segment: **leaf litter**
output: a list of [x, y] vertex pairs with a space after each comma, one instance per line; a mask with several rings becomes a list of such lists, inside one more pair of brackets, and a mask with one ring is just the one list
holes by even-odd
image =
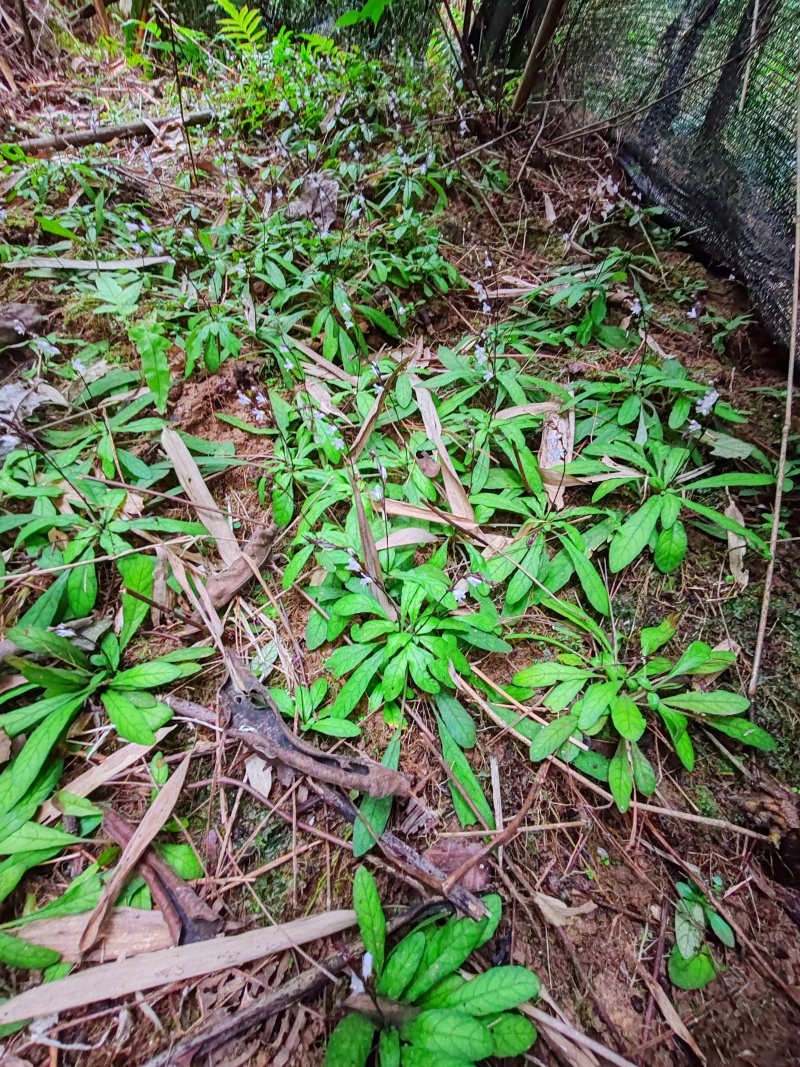
[[[24, 174], [5, 191], [15, 209], [51, 223], [10, 266], [29, 297], [52, 308], [34, 397], [27, 378], [4, 385], [24, 421], [2, 467], [4, 622], [14, 644], [0, 718], [11, 761], [0, 778], [9, 841], [28, 842], [0, 864], [10, 998], [0, 1009], [10, 1056], [32, 1050], [16, 1022], [55, 1011], [68, 1031], [90, 1005], [146, 993], [152, 1056], [166, 1044], [152, 1020], [176, 1018], [172, 992], [215, 970], [240, 976], [212, 1027], [187, 1014], [180, 1025], [231, 1052], [254, 1028], [228, 1026], [239, 1011], [285, 1013], [281, 1026], [306, 1062], [322, 1062], [326, 1027], [306, 1024], [300, 997], [337, 1022], [347, 993], [325, 973], [350, 925], [355, 850], [377, 874], [381, 900], [395, 910], [443, 896], [478, 920], [485, 887], [504, 894], [504, 920], [478, 967], [527, 966], [546, 980], [545, 1013], [529, 1006], [547, 1042], [536, 1051], [572, 1062], [673, 1062], [677, 1037], [709, 1060], [722, 1035], [731, 1059], [756, 1045], [763, 1060], [792, 1063], [785, 1030], [793, 1008], [781, 995], [800, 965], [791, 901], [761, 872], [759, 850], [790, 840], [792, 797], [771, 781], [784, 809], [735, 770], [752, 746], [768, 755], [776, 743], [741, 703], [743, 656], [728, 632], [749, 581], [763, 570], [758, 495], [775, 481], [770, 449], [751, 443], [743, 393], [723, 387], [729, 370], [700, 331], [687, 343], [679, 297], [654, 289], [642, 363], [639, 332], [615, 314], [653, 265], [679, 276], [668, 240], [653, 222], [660, 264], [623, 237], [630, 203], [620, 196], [615, 246], [588, 270], [573, 236], [561, 261], [547, 249], [547, 229], [572, 222], [595, 181], [578, 166], [504, 186], [481, 153], [460, 183], [446, 144], [427, 131], [426, 153], [412, 162], [379, 122], [361, 150], [343, 146], [337, 182], [281, 167], [280, 116], [252, 167], [239, 119], [225, 118], [204, 154], [230, 147], [240, 156], [234, 177], [209, 162], [195, 174], [198, 212], [183, 231], [168, 232], [193, 166], [178, 138], [157, 153], [161, 202], [131, 204], [125, 182], [149, 182], [141, 148], [117, 145], [103, 163], [87, 187], [85, 155], [68, 157], [69, 204], [42, 197]], [[665, 988], [654, 909], [675, 909], [677, 870], [664, 836], [765, 951], [762, 960], [711, 938], [716, 977], [701, 994]], [[234, 650], [254, 678], [268, 642], [282, 649], [260, 701], [302, 748], [304, 777], [276, 774], [217, 713], [223, 653]], [[353, 800], [321, 784], [342, 767], [373, 770], [397, 739], [397, 762], [380, 772], [412, 782], [408, 813], [382, 795]], [[283, 42], [321, 80], [327, 138], [346, 111], [365, 108], [325, 83], [323, 51]], [[259, 992], [266, 955], [305, 944], [301, 973]], [[494, 218], [515, 219], [522, 202], [543, 239], [510, 249]], [[440, 211], [468, 222], [459, 256], [443, 256], [436, 234]], [[272, 208], [253, 229], [236, 215], [245, 188]], [[491, 844], [496, 811], [515, 824], [498, 867]], [[546, 759], [543, 783], [525, 810], [533, 759]], [[677, 619], [662, 649], [643, 636], [669, 616]], [[188, 920], [203, 921], [208, 944], [185, 944]], [[697, 724], [732, 756], [721, 771]], [[506, 170], [529, 151], [523, 137], [507, 143]], [[537, 687], [524, 672], [553, 663], [552, 681]], [[409, 74], [408, 121], [424, 113]], [[687, 427], [701, 406], [708, 420], [698, 438]], [[88, 243], [89, 190], [100, 253]], [[492, 757], [502, 804], [489, 804]], [[474, 859], [480, 879], [452, 885]], [[107, 1062], [111, 1047], [99, 1042], [88, 1062]], [[731, 1016], [721, 1005], [742, 995], [747, 1007]], [[43, 833], [59, 821], [69, 836], [57, 842]], [[475, 216], [476, 186], [492, 210]], [[372, 259], [364, 259], [362, 224], [369, 228]], [[323, 242], [339, 242], [335, 272]], [[54, 162], [26, 163], [45, 177]]]

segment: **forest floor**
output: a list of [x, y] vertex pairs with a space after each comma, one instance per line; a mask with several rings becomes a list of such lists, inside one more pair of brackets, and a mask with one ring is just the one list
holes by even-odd
[[[702, 263], [677, 230], [640, 199], [600, 137], [561, 139], [565, 127], [534, 105], [530, 121], [505, 132], [479, 103], [450, 89], [445, 62], [387, 64], [283, 35], [259, 51], [196, 56], [181, 79], [183, 112], [214, 109], [212, 124], [75, 149], [29, 150], [4, 164], [0, 318], [21, 340], [0, 352], [4, 463], [0, 483], [3, 574], [0, 779], [2, 928], [0, 994], [41, 990], [30, 1027], [0, 1012], [2, 1065], [154, 1063], [320, 1064], [349, 987], [347, 967], [327, 974], [348, 940], [334, 925], [304, 947], [241, 960], [110, 995], [110, 975], [55, 1015], [48, 998], [68, 973], [223, 931], [228, 936], [352, 907], [355, 868], [371, 870], [388, 916], [443, 895], [420, 856], [446, 875], [473, 859], [457, 887], [502, 898], [503, 916], [493, 938], [470, 959], [474, 970], [520, 964], [542, 980], [539, 1008], [566, 1025], [568, 1037], [538, 1020], [540, 1040], [514, 1063], [788, 1065], [800, 1062], [800, 820], [795, 789], [800, 747], [800, 555], [789, 483], [761, 679], [751, 708], [746, 700], [761, 601], [785, 386], [782, 361], [726, 268]], [[361, 812], [410, 848], [404, 860], [359, 835], [305, 776], [263, 759], [221, 713], [216, 693], [227, 677], [224, 650], [234, 650], [269, 690], [285, 719], [313, 748], [393, 763], [412, 783], [405, 798], [362, 802]], [[174, 83], [86, 51], [3, 101], [3, 137], [67, 131], [177, 112]], [[239, 1035], [224, 1028], [322, 961], [322, 982], [303, 1001], [290, 998]], [[88, 953], [86, 920], [116, 904], [104, 942]], [[134, 826], [144, 830], [147, 864], [125, 846]], [[519, 814], [500, 848], [479, 849]]]

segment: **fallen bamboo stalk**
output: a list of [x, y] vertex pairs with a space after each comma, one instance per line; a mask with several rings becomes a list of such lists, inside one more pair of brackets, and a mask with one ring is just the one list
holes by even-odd
[[70, 133], [42, 136], [28, 139], [18, 142], [17, 146], [25, 152], [86, 146], [91, 144], [106, 143], [118, 138], [146, 137], [151, 139], [161, 127], [174, 123], [188, 127], [213, 123], [216, 116], [211, 109], [188, 114], [182, 122], [180, 116], [167, 116], [102, 127], [92, 130], [77, 131]]

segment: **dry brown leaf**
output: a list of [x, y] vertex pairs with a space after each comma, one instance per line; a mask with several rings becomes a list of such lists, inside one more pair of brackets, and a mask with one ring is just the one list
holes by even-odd
[[510, 419], [522, 415], [536, 415], [543, 414], [547, 415], [557, 413], [559, 409], [559, 404], [550, 400], [549, 402], [529, 403], [502, 409], [495, 414], [493, 418], [501, 420]]
[[679, 1038], [687, 1044], [702, 1063], [707, 1063], [706, 1057], [700, 1049], [675, 1008], [661, 986], [641, 964], [638, 960], [634, 959], [637, 972], [644, 982], [652, 995], [667, 1024]]
[[11, 742], [7, 734], [4, 729], [0, 728], [0, 764], [7, 762], [11, 755]]
[[557, 221], [557, 216], [550, 196], [545, 192], [542, 193], [545, 213], [545, 219], [548, 225], [553, 226]]
[[188, 981], [193, 978], [242, 965], [323, 937], [332, 936], [354, 925], [357, 919], [353, 910], [338, 910], [266, 928], [254, 930], [231, 937], [166, 949], [95, 967], [29, 990], [0, 1004], [0, 1025], [43, 1015], [58, 1013], [161, 986]]
[[[749, 583], [749, 572], [744, 566], [744, 562], [747, 540], [735, 531], [727, 530], [729, 566], [736, 585], [740, 591], [745, 589]], [[725, 516], [744, 526], [745, 522], [743, 514], [732, 499], [724, 511]]]
[[417, 527], [406, 527], [393, 531], [376, 542], [376, 547], [378, 551], [407, 546], [437, 542], [439, 538], [435, 534]]
[[[427, 436], [435, 445], [439, 455], [447, 500], [454, 515], [462, 516], [467, 522], [467, 526], [473, 530], [478, 528], [473, 510], [466, 492], [459, 479], [441, 435], [442, 427], [430, 392], [417, 383], [414, 389]], [[419, 380], [412, 379], [412, 383]]]
[[[268, 526], [260, 527], [244, 546], [241, 556], [224, 570], [210, 577], [205, 584], [206, 592], [215, 610], [228, 604], [239, 591], [253, 580], [254, 576], [251, 564], [255, 565], [259, 572], [267, 559], [278, 531], [276, 523]], [[203, 621], [198, 613], [191, 621], [197, 626]]]
[[309, 346], [294, 338], [288, 336], [288, 341], [320, 368], [323, 368], [329, 378], [336, 379], [347, 382], [354, 386], [358, 386], [358, 378], [348, 373], [325, 358]]
[[220, 556], [228, 567], [241, 558], [242, 552], [231, 528], [215, 502], [203, 479], [198, 467], [187, 447], [176, 431], [170, 427], [164, 427], [161, 438], [161, 445], [174, 467], [176, 474], [185, 494], [197, 507], [198, 520], [204, 525], [216, 542]]
[[[155, 746], [130, 742], [64, 786], [64, 790], [76, 796], [86, 797], [122, 772], [140, 761]], [[49, 823], [62, 817], [51, 801], [46, 801], [39, 810], [36, 820], [41, 823]], [[175, 727], [175, 723], [157, 730], [155, 744], [159, 744]]]
[[348, 425], [352, 425], [352, 420], [334, 404], [332, 402], [330, 394], [327, 389], [320, 380], [312, 377], [306, 376], [301, 389], [308, 393], [319, 405], [319, 409], [323, 414], [336, 416], [340, 418]]
[[[196, 582], [196, 590], [189, 581], [183, 562], [170, 548], [164, 546], [164, 550], [175, 578], [192, 604], [219, 649], [224, 652], [222, 641], [223, 627], [215, 608], [202, 582]], [[246, 561], [251, 557], [242, 557]]]
[[437, 477], [441, 470], [441, 465], [434, 460], [431, 456], [425, 453], [419, 453], [416, 458], [418, 467], [426, 477], [433, 479]]
[[88, 952], [101, 936], [106, 917], [135, 865], [150, 844], [155, 835], [169, 818], [180, 794], [190, 763], [191, 753], [188, 753], [168, 781], [158, 793], [121, 855], [116, 868], [104, 887], [103, 891], [80, 940], [79, 947], [81, 952]]
[[365, 512], [361, 494], [356, 483], [356, 477], [353, 467], [349, 473], [354, 496], [358, 526], [364, 558], [364, 567], [368, 576], [372, 579], [368, 586], [369, 591], [380, 606], [390, 621], [395, 622], [398, 618], [396, 609], [383, 589], [383, 576], [377, 549]]
[[[542, 435], [538, 458], [539, 469], [542, 473], [549, 468], [560, 467], [571, 462], [573, 455], [575, 427], [574, 409], [571, 408], [567, 414], [551, 413], [546, 419], [542, 429]], [[549, 501], [557, 511], [565, 507], [564, 494], [565, 476], [561, 476], [557, 485], [552, 484], [543, 475], [544, 488]]]
[[545, 920], [555, 926], [565, 926], [573, 917], [591, 914], [597, 909], [597, 905], [591, 901], [587, 901], [576, 907], [571, 907], [559, 899], [542, 893], [535, 893], [533, 898]]
[[423, 507], [385, 498], [379, 506], [384, 510], [387, 515], [395, 517], [404, 517], [446, 525], [453, 525], [451, 521], [468, 530], [471, 526], [475, 527], [474, 521], [464, 516], [457, 514], [450, 515], [443, 512], [439, 513]]
[[384, 383], [348, 452], [351, 462], [355, 463], [365, 446], [393, 388], [398, 376], [408, 365], [413, 357], [414, 353], [409, 353], [403, 357], [391, 373], [389, 377]]
[[[483, 852], [483, 845], [478, 841], [464, 841], [457, 838], [442, 838], [424, 852], [422, 856], [450, 876], [467, 860]], [[471, 892], [477, 893], [485, 890], [490, 884], [490, 874], [488, 864], [478, 862], [459, 880], [459, 884]]]
[[249, 756], [245, 761], [247, 781], [265, 798], [269, 797], [273, 781], [273, 769], [263, 757], [254, 754]]
[[[102, 946], [87, 956], [91, 960], [105, 960], [116, 959], [122, 955], [130, 957], [167, 948], [173, 944], [168, 926], [159, 910], [148, 911], [134, 908], [116, 908], [109, 914]], [[10, 932], [26, 942], [51, 948], [61, 954], [63, 962], [79, 963], [85, 958], [79, 949], [80, 940], [90, 919], [90, 913], [84, 913], [37, 920]]]

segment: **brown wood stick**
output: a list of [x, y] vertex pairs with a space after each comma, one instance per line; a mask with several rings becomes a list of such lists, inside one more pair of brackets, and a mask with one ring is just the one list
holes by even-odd
[[172, 123], [181, 124], [185, 126], [207, 125], [215, 120], [215, 113], [209, 109], [187, 115], [183, 121], [180, 116], [167, 116], [101, 127], [95, 130], [78, 131], [69, 133], [35, 137], [18, 142], [18, 146], [25, 152], [72, 147], [79, 147], [92, 144], [107, 143], [117, 138], [126, 138], [141, 137], [150, 139], [154, 136], [153, 127], [157, 129]]

